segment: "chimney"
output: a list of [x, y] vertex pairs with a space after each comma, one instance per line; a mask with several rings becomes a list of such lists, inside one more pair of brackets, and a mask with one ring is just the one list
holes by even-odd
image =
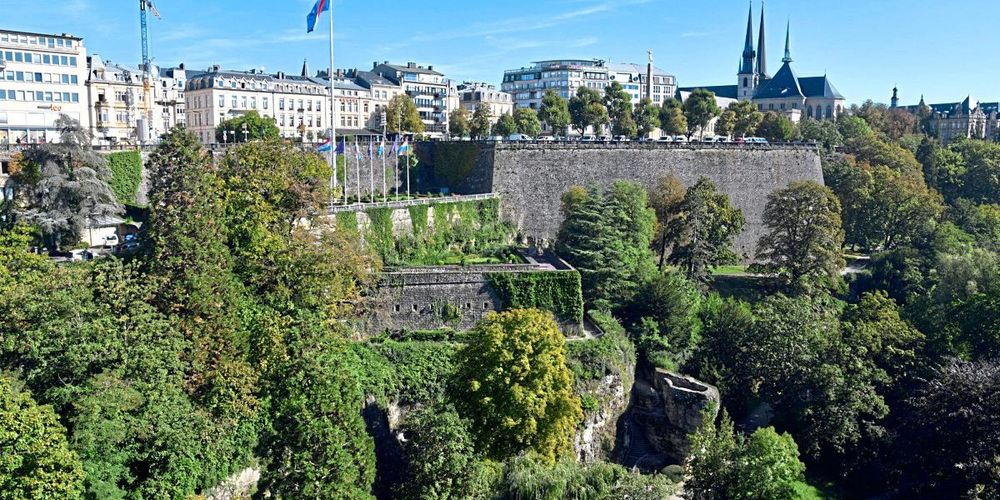
[[388, 65], [389, 63], [387, 60], [383, 62], [384, 65]]
[[373, 61], [373, 66], [372, 68], [373, 70], [377, 68], [378, 66], [378, 61]]
[[407, 65], [408, 68], [416, 68], [416, 63], [412, 62], [408, 62]]
[[214, 72], [219, 72], [221, 68], [221, 66], [217, 64], [216, 64], [212, 66]]
[[433, 65], [429, 65], [428, 68], [428, 70], [433, 71]]
[[184, 63], [180, 63], [178, 68], [181, 70], [185, 70], [185, 65]]

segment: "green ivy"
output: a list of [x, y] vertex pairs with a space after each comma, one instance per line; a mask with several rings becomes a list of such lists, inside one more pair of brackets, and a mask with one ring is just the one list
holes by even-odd
[[112, 172], [111, 187], [119, 203], [127, 205], [135, 205], [139, 186], [141, 182], [142, 168], [141, 155], [139, 151], [123, 151], [109, 154], [107, 158], [107, 164]]
[[412, 225], [412, 231], [415, 239], [419, 239], [426, 235], [429, 227], [429, 205], [416, 205], [408, 208], [409, 213]]
[[454, 191], [469, 177], [482, 151], [478, 143], [471, 142], [434, 143], [433, 164], [433, 172], [438, 183]]
[[[580, 384], [590, 381], [599, 380], [608, 375], [619, 375], [626, 381], [632, 377], [631, 371], [636, 362], [636, 353], [635, 348], [622, 327], [618, 324], [618, 328], [609, 328], [603, 337], [595, 339], [567, 342], [567, 365], [574, 374], [575, 381]], [[611, 322], [618, 322], [609, 316]]]
[[551, 272], [525, 273], [486, 273], [487, 280], [500, 299], [504, 309], [515, 308], [534, 308], [553, 312], [560, 321], [578, 323], [582, 323], [584, 309], [580, 274], [576, 271], [555, 271]]
[[395, 254], [395, 241], [393, 233], [393, 226], [392, 219], [393, 209], [386, 207], [370, 209], [366, 211], [369, 219], [369, 224], [366, 236], [366, 240], [370, 247], [387, 261], [391, 261]]
[[405, 404], [422, 403], [427, 404], [444, 400], [448, 383], [453, 373], [453, 361], [455, 354], [459, 348], [457, 344], [446, 342], [430, 342], [414, 341], [400, 342], [388, 340], [383, 342], [351, 343], [351, 349], [354, 355], [352, 361], [355, 375], [364, 393], [373, 397], [383, 404], [389, 401], [397, 401]]
[[358, 229], [357, 216], [355, 212], [336, 212], [335, 226], [337, 230], [342, 230], [354, 234], [358, 233]]

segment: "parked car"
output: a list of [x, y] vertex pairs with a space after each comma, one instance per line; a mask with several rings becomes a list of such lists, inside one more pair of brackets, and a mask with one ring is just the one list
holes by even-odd
[[597, 137], [592, 135], [585, 135], [580, 138], [580, 142], [595, 142], [597, 141]]
[[597, 139], [598, 142], [604, 142], [606, 143], [611, 141], [611, 137], [610, 136], [602, 135], [603, 136], [599, 136]]
[[663, 143], [670, 143], [674, 142], [672, 136], [663, 136], [659, 138], [656, 142]]
[[525, 134], [515, 133], [507, 137], [507, 141], [516, 142], [526, 142], [534, 140], [529, 136]]
[[748, 137], [750, 138], [745, 138], [745, 142], [749, 144], [757, 144], [764, 145], [769, 144], [769, 142], [766, 138], [756, 137]]
[[672, 142], [679, 143], [685, 143], [689, 142], [687, 138], [688, 137], [686, 137], [682, 135], [676, 135], [678, 136], [673, 136], [672, 141]]
[[555, 139], [556, 140], [554, 136], [539, 136], [539, 137], [535, 139], [539, 142], [555, 142]]
[[112, 234], [102, 238], [98, 246], [107, 247], [113, 247], [117, 246], [120, 242], [119, 238], [118, 238], [117, 234]]
[[495, 142], [501, 142], [504, 140], [503, 136], [491, 136], [486, 140], [490, 141]]
[[631, 142], [631, 140], [628, 136], [618, 135], [620, 136], [615, 136], [613, 137], [613, 141], [619, 143], [626, 143]]

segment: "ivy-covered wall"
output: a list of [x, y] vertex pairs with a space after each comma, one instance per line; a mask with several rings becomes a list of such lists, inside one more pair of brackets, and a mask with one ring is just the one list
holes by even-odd
[[[381, 257], [384, 263], [390, 266], [456, 264], [506, 259], [508, 245], [512, 238], [511, 226], [501, 221], [498, 198], [472, 201], [435, 203], [407, 208], [411, 232], [399, 231], [394, 227], [393, 216], [397, 209], [383, 207], [370, 209], [365, 212], [369, 221], [364, 235], [367, 242]], [[342, 214], [338, 214], [338, 226], [351, 224], [349, 220], [341, 220]]]
[[583, 320], [584, 308], [580, 273], [574, 270], [531, 273], [489, 273], [485, 276], [502, 303], [504, 309], [517, 308], [535, 308], [553, 312], [560, 321], [580, 324]]
[[140, 151], [122, 151], [111, 153], [107, 156], [107, 164], [112, 172], [111, 187], [119, 203], [126, 205], [135, 205], [138, 191], [142, 178], [142, 163]]
[[439, 186], [448, 188], [452, 192], [457, 192], [462, 184], [469, 176], [473, 170], [482, 152], [480, 144], [473, 142], [442, 142], [433, 145], [432, 167], [435, 179]]

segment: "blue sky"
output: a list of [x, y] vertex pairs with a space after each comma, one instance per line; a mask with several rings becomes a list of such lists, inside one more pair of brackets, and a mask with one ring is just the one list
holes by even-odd
[[[676, 75], [681, 86], [734, 83], [745, 31], [747, 2], [742, 0], [687, 1], [671, 0], [419, 0], [335, 0], [336, 66], [368, 69], [374, 60], [431, 64], [455, 80], [475, 79], [499, 84], [503, 70], [524, 66], [535, 60], [561, 58], [599, 58], [619, 62], [645, 62], [646, 50], [653, 49], [658, 66]], [[768, 61], [772, 74], [781, 64], [785, 22], [791, 20], [794, 65], [800, 77], [827, 74], [851, 103], [871, 99], [887, 102], [894, 84], [898, 84], [903, 103], [915, 103], [922, 92], [930, 102], [959, 100], [970, 94], [987, 102], [1000, 99], [1000, 52], [995, 27], [1000, 15], [1000, 1], [994, 0], [767, 0]], [[328, 66], [327, 26], [307, 36], [304, 19], [314, 0], [155, 0], [163, 19], [150, 21], [151, 54], [161, 66], [185, 62], [189, 68], [204, 68], [217, 63], [228, 69], [264, 68], [268, 71], [298, 71], [305, 57], [313, 70]], [[39, 9], [37, 0], [0, 0], [3, 28], [45, 32], [68, 32], [84, 37], [88, 51], [119, 62], [137, 64], [141, 56], [137, 0], [63, 0]]]

